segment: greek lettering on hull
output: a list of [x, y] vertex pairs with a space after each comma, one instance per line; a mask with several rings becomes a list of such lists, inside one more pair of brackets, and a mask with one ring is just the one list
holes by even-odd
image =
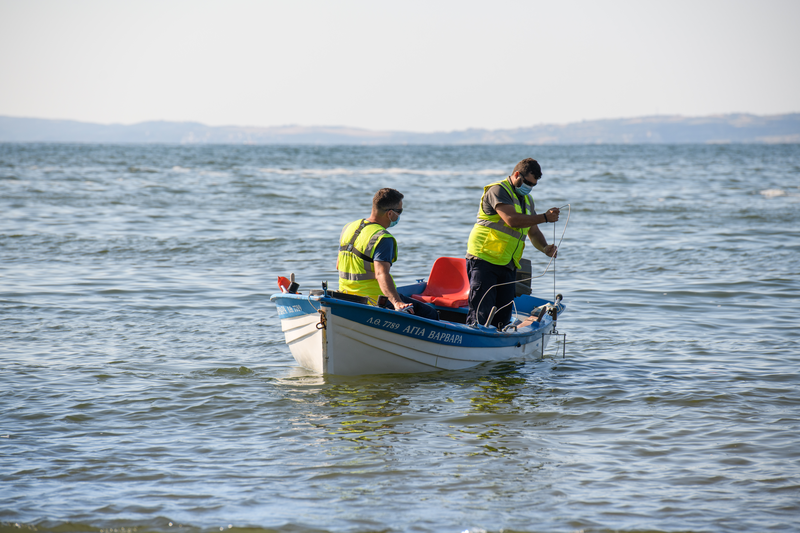
[[[463, 344], [463, 336], [444, 332], [438, 332], [433, 330], [428, 333], [426, 327], [408, 325], [399, 333], [409, 336], [415, 336], [423, 339], [452, 344]], [[384, 320], [378, 317], [371, 317], [366, 320], [367, 324], [389, 330], [398, 330], [401, 325], [395, 322]]]

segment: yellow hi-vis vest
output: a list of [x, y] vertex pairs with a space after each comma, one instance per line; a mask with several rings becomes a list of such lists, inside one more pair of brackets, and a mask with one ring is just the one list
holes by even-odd
[[362, 219], [345, 225], [341, 233], [338, 260], [339, 282], [339, 291], [371, 298], [376, 301], [382, 293], [375, 275], [373, 256], [380, 241], [385, 238], [391, 239], [394, 245], [393, 262], [397, 260], [397, 244], [395, 238], [379, 224]]
[[517, 195], [508, 180], [503, 181], [490, 184], [484, 187], [484, 192], [481, 198], [477, 220], [470, 233], [468, 244], [468, 254], [477, 257], [493, 264], [505, 266], [513, 260], [516, 268], [520, 268], [520, 261], [525, 245], [525, 241], [529, 228], [513, 228], [504, 223], [499, 214], [491, 215], [486, 214], [483, 209], [483, 199], [490, 188], [498, 184], [510, 193], [516, 213], [532, 214], [533, 203], [528, 194], [524, 196], [525, 205], [521, 204]]

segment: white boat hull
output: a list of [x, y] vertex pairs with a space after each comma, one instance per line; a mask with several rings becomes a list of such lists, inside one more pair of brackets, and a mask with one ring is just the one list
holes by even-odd
[[542, 321], [515, 331], [501, 332], [485, 327], [470, 328], [462, 324], [431, 321], [395, 311], [327, 298], [282, 294], [276, 294], [271, 298], [276, 301], [286, 342], [296, 361], [301, 365], [315, 372], [327, 374], [352, 375], [391, 373], [414, 373], [466, 369], [488, 362], [507, 360], [530, 360], [542, 357], [549, 338], [555, 331], [555, 321], [547, 314]]
[[[328, 323], [327, 352], [335, 353], [336, 357], [328, 357], [326, 373], [349, 375], [385, 373], [414, 373], [444, 370], [458, 370], [473, 367], [486, 362], [513, 359], [538, 358], [542, 352], [542, 344], [548, 337], [544, 336], [533, 343], [488, 349], [484, 347], [462, 347], [449, 345], [433, 344], [425, 340], [411, 338], [395, 333], [378, 330], [343, 318], [334, 317]], [[320, 358], [325, 350], [320, 348], [316, 353]]]

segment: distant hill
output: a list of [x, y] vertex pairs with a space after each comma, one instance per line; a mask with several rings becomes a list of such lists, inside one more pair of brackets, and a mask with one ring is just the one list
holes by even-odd
[[657, 116], [623, 119], [594, 120], [560, 125], [553, 124], [500, 130], [474, 129], [448, 132], [422, 133], [391, 131], [376, 131], [345, 127], [320, 127], [286, 126], [272, 127], [210, 126], [193, 122], [152, 121], [129, 125], [106, 125], [74, 121], [0, 116], [0, 142], [111, 143], [230, 144], [304, 144], [327, 145], [432, 144], [445, 145], [486, 144], [642, 144], [665, 143], [673, 144], [754, 143], [800, 143], [800, 113], [763, 116], [745, 114], [732, 114], [701, 117]]

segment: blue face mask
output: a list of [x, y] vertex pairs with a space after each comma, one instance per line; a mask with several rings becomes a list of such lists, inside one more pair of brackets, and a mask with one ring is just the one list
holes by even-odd
[[397, 214], [397, 219], [396, 219], [393, 221], [391, 221], [389, 226], [390, 228], [396, 226], [399, 221], [400, 214], [395, 213]]
[[532, 188], [532, 186], [527, 184], [523, 181], [519, 187], [516, 187], [516, 190], [523, 195], [527, 195], [531, 192]]

